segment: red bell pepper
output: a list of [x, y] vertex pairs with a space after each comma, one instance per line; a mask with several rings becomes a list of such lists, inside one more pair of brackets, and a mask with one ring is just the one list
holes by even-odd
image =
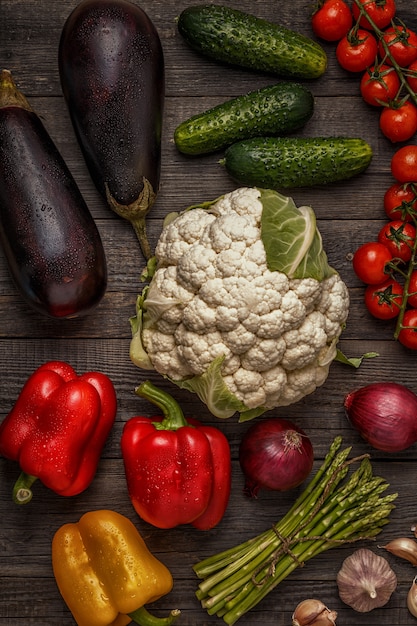
[[115, 420], [117, 405], [115, 389], [109, 378], [100, 372], [89, 372], [79, 376], [69, 364], [59, 361], [51, 361], [42, 365], [28, 378], [14, 406], [0, 426], [0, 454], [6, 458], [18, 462], [22, 471], [14, 487], [13, 498], [16, 503], [25, 504], [32, 499], [31, 486], [37, 478], [47, 487], [62, 496], [77, 495], [88, 487], [94, 477], [102, 450]]
[[138, 395], [150, 401], [160, 408], [164, 415], [150, 418], [139, 416], [130, 418], [124, 427], [121, 440], [121, 445], [129, 496], [138, 515], [147, 522], [159, 528], [172, 528], [182, 524], [190, 524], [201, 530], [207, 530], [217, 525], [224, 515], [229, 499], [231, 487], [231, 460], [230, 447], [226, 436], [217, 428], [202, 424], [195, 419], [185, 418], [179, 404], [168, 394], [146, 381], [135, 390]]

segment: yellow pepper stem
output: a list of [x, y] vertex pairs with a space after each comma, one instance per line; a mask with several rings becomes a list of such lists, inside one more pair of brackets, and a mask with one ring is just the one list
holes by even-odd
[[177, 619], [180, 614], [180, 609], [175, 609], [171, 611], [170, 615], [164, 618], [159, 618], [155, 616], [148, 612], [146, 608], [143, 606], [133, 612], [129, 613], [129, 616], [132, 620], [134, 622], [140, 626], [170, 626]]

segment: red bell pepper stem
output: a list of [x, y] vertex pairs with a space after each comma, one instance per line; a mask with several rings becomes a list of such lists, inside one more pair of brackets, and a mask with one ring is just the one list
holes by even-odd
[[150, 614], [144, 606], [143, 606], [133, 612], [129, 613], [129, 617], [137, 624], [140, 626], [170, 626], [177, 619], [180, 614], [180, 610], [176, 609], [172, 610], [169, 616], [163, 618], [159, 618]]
[[27, 504], [32, 498], [33, 494], [31, 488], [33, 484], [38, 478], [24, 472], [22, 472], [18, 478], [15, 483], [13, 490], [13, 501], [17, 504]]
[[174, 431], [185, 426], [190, 426], [186, 420], [180, 406], [172, 396], [156, 387], [149, 381], [144, 381], [140, 386], [135, 389], [135, 393], [139, 396], [153, 403], [162, 411], [165, 418], [162, 422], [153, 422], [154, 427], [159, 430], [169, 430]]

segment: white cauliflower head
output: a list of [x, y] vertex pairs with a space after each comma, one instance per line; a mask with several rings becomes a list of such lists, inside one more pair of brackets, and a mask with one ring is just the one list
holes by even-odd
[[250, 419], [270, 409], [295, 403], [324, 383], [336, 353], [336, 345], [347, 318], [349, 305], [348, 290], [338, 273], [329, 266], [312, 209], [308, 207], [297, 208], [292, 200], [273, 191], [254, 188], [239, 188], [211, 203], [187, 210], [166, 222], [155, 250], [156, 268], [151, 281], [138, 298], [136, 316], [131, 319], [133, 337], [130, 353], [133, 362], [144, 369], [154, 369], [181, 387], [197, 393], [213, 414], [219, 417], [229, 417], [239, 411], [241, 420]]

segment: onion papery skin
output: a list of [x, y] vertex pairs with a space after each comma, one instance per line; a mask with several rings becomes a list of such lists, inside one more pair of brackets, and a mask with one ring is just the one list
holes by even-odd
[[286, 491], [294, 488], [301, 484], [308, 476], [312, 469], [314, 461], [314, 453], [312, 443], [304, 431], [289, 420], [278, 418], [272, 418], [257, 422], [250, 427], [243, 436], [239, 448], [239, 460], [242, 471], [245, 477], [244, 493], [249, 497], [256, 498], [260, 489], [276, 491]]
[[384, 382], [378, 382], [360, 388], [347, 394], [344, 400], [344, 406], [347, 417], [351, 425], [359, 432], [363, 439], [375, 449], [386, 452], [400, 452], [412, 446], [417, 440], [417, 396], [408, 388], [398, 383]]

